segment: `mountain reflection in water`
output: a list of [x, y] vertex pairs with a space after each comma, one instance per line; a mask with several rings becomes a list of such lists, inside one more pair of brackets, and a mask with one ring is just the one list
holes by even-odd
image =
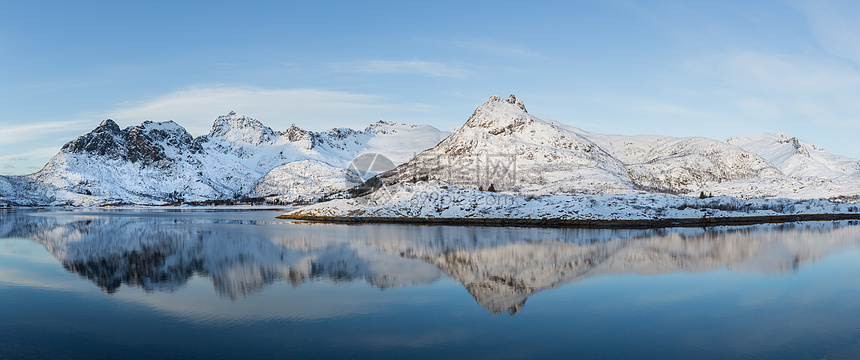
[[104, 292], [113, 293], [124, 284], [151, 291], [176, 291], [197, 275], [210, 278], [218, 295], [234, 299], [252, 294], [277, 281], [287, 281], [296, 287], [312, 279], [328, 279], [335, 282], [364, 281], [379, 288], [429, 284], [446, 275], [464, 285], [477, 302], [494, 314], [517, 314], [531, 294], [595, 276], [617, 274], [660, 274], [678, 272], [703, 272], [723, 268], [738, 272], [787, 273], [838, 250], [860, 245], [860, 229], [856, 221], [822, 222], [699, 229], [606, 230], [382, 225], [317, 225], [274, 221], [231, 220], [229, 216], [180, 216], [174, 213], [96, 212], [38, 213], [0, 212], [0, 238], [26, 238], [40, 243], [68, 270], [97, 284]]

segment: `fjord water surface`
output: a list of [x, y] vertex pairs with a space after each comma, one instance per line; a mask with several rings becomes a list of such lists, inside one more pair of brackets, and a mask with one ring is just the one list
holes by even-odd
[[275, 220], [279, 212], [263, 211], [144, 210], [0, 211], [0, 358], [374, 358], [378, 357], [467, 358], [575, 357], [580, 358], [768, 358], [780, 359], [853, 358], [860, 356], [860, 227], [857, 222], [822, 222], [699, 229], [607, 230], [384, 225], [324, 225]]

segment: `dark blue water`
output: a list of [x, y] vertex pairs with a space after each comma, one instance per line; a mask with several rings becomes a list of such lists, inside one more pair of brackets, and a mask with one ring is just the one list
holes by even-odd
[[277, 212], [181, 211], [128, 210], [116, 211], [0, 211], [0, 358], [206, 358], [517, 358], [538, 357], [613, 358], [656, 358], [850, 359], [860, 357], [860, 228], [855, 222], [829, 222], [706, 229], [635, 230], [593, 230], [377, 225], [314, 225], [276, 220]]

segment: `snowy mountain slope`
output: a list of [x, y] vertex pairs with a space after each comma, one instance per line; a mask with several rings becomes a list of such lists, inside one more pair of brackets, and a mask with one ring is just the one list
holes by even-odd
[[[379, 122], [362, 131], [343, 128], [320, 132], [307, 131], [294, 126], [283, 132], [274, 131], [257, 120], [231, 113], [216, 119], [209, 134], [194, 138], [182, 127], [172, 121], [157, 123], [148, 121], [122, 130], [113, 120], [105, 120], [91, 132], [70, 142], [38, 173], [19, 177], [2, 177], [0, 184], [0, 201], [20, 205], [68, 204], [73, 205], [95, 205], [107, 203], [154, 204], [236, 198], [250, 196], [275, 196], [278, 200], [295, 199], [309, 200], [318, 198], [332, 191], [343, 190], [355, 185], [354, 178], [344, 172], [352, 159], [361, 154], [371, 152], [391, 153], [392, 160], [398, 163], [408, 160], [413, 154], [431, 147], [448, 134], [432, 127]], [[294, 188], [274, 189], [279, 184], [292, 184]], [[314, 169], [302, 168], [312, 163]], [[311, 175], [314, 170], [323, 172]]]
[[837, 178], [847, 176], [860, 177], [860, 160], [834, 155], [814, 145], [804, 143], [797, 138], [784, 133], [773, 134], [769, 133], [764, 133], [753, 137], [747, 136], [738, 136], [730, 138], [726, 142], [757, 154], [769, 161], [787, 175], [793, 177], [804, 177]]
[[592, 142], [571, 131], [569, 127], [556, 122], [537, 118], [527, 113], [521, 101], [513, 95], [506, 101], [495, 96], [476, 109], [466, 123], [432, 149], [420, 154], [405, 164], [381, 176], [382, 180], [389, 183], [407, 182], [420, 179], [443, 180], [453, 185], [473, 188], [493, 186], [499, 190], [522, 193], [630, 193], [636, 190], [623, 164]]
[[91, 132], [68, 143], [40, 172], [31, 175], [0, 177], [0, 206], [29, 205], [94, 205], [110, 203], [154, 204], [259, 197], [274, 201], [316, 201], [331, 193], [343, 194], [360, 181], [345, 170], [359, 154], [381, 154], [400, 166], [377, 177], [369, 187], [438, 180], [462, 189], [486, 189], [490, 187], [509, 195], [536, 196], [567, 194], [638, 194], [651, 193], [697, 195], [702, 192], [748, 199], [762, 197], [859, 199], [860, 193], [860, 161], [838, 156], [783, 134], [764, 134], [754, 137], [739, 136], [724, 142], [698, 137], [679, 138], [654, 135], [625, 136], [597, 134], [530, 115], [522, 101], [512, 94], [507, 100], [494, 96], [477, 108], [463, 125], [447, 133], [431, 127], [379, 121], [362, 130], [338, 128], [323, 132], [306, 131], [294, 125], [283, 131], [272, 130], [257, 120], [232, 113], [217, 117], [209, 134], [194, 138], [175, 122], [147, 122], [123, 129], [108, 119]]
[[678, 138], [648, 135], [638, 136], [604, 135], [579, 131], [581, 135], [593, 141], [625, 164], [632, 179], [638, 188], [667, 193], [686, 193], [695, 191], [712, 184], [730, 181], [783, 176], [781, 172], [766, 160], [752, 153], [735, 146], [714, 140], [700, 137]]
[[209, 133], [210, 137], [221, 137], [226, 139], [231, 142], [236, 143], [244, 142], [253, 145], [260, 145], [264, 143], [269, 143], [278, 138], [281, 134], [262, 124], [259, 120], [239, 115], [231, 111], [228, 115], [220, 116], [216, 119]]
[[291, 219], [321, 218], [366, 218], [375, 219], [396, 218], [419, 219], [535, 219], [611, 221], [626, 220], [697, 219], [729, 217], [772, 216], [806, 214], [860, 214], [860, 206], [848, 203], [823, 200], [761, 199], [746, 200], [725, 196], [702, 199], [694, 197], [659, 194], [621, 194], [524, 196], [457, 188], [436, 180], [431, 180], [387, 186], [361, 197], [350, 199], [340, 199], [311, 205], [291, 211], [284, 216]]
[[251, 193], [251, 197], [265, 197], [279, 200], [284, 203], [300, 201], [309, 202], [317, 199], [321, 196], [331, 193], [344, 190], [345, 188], [360, 185], [364, 180], [355, 173], [345, 168], [333, 166], [317, 160], [301, 160], [287, 163], [279, 166], [268, 172], [255, 186]]
[[783, 176], [780, 171], [761, 157], [729, 144], [705, 138], [676, 138], [661, 136], [628, 136], [595, 134], [528, 114], [521, 100], [512, 94], [506, 101], [494, 96], [476, 110], [466, 123], [438, 145], [382, 177], [383, 181], [390, 184], [425, 179], [441, 180], [460, 187], [485, 188], [492, 184], [499, 190], [512, 193], [536, 195], [551, 194], [588, 194], [654, 192], [669, 193], [688, 193], [719, 182]]
[[[830, 199], [836, 201], [843, 201], [858, 202], [860, 198], [860, 178], [847, 176], [834, 179], [830, 179], [822, 177], [780, 177], [727, 182], [714, 184], [704, 187], [701, 191], [709, 194], [729, 196], [744, 199], [767, 198], [812, 199]], [[696, 196], [700, 192], [690, 192], [689, 196]]]
[[783, 133], [775, 134], [765, 133], [753, 137], [747, 136], [738, 136], [730, 138], [726, 142], [757, 154], [776, 166], [786, 176], [772, 177], [742, 181], [730, 181], [708, 185], [702, 191], [715, 194], [732, 196], [746, 199], [775, 197], [801, 199], [828, 199], [856, 201], [860, 198], [860, 160], [834, 155], [814, 145], [804, 143], [797, 138]]
[[379, 121], [372, 124], [365, 129], [363, 133], [370, 134], [365, 144], [367, 147], [365, 152], [382, 154], [398, 165], [407, 162], [419, 153], [435, 146], [444, 139], [451, 135], [451, 131], [440, 131], [434, 127], [427, 125], [412, 125], [400, 124], [392, 122]]

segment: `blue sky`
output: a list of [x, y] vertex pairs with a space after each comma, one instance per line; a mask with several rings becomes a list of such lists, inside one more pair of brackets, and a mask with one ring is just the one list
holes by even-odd
[[175, 120], [196, 136], [206, 133], [216, 117], [232, 110], [258, 119], [281, 131], [294, 123], [305, 129], [324, 130], [333, 127], [361, 128], [378, 120], [429, 124], [445, 130], [459, 125], [491, 95], [518, 94], [533, 114], [595, 132], [709, 137], [722, 140], [735, 135], [783, 131], [838, 154], [860, 158], [856, 139], [860, 133], [860, 23], [860, 2], [836, 1], [615, 1], [505, 2], [314, 1], [230, 2], [80, 2], [54, 1], [4, 2], [0, 17], [0, 174], [34, 173], [68, 141], [91, 130], [104, 118], [114, 118], [123, 128], [145, 121]]

